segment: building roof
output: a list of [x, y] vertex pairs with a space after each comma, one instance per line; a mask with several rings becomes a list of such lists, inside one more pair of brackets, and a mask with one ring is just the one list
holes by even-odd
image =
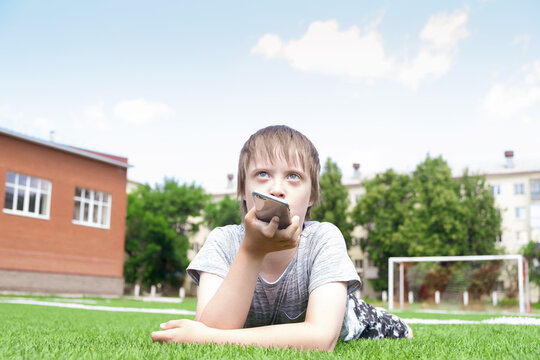
[[[473, 164], [466, 167], [469, 169], [469, 174], [477, 174], [489, 176], [499, 176], [523, 174], [540, 173], [540, 159], [518, 159], [514, 158], [511, 163], [503, 160], [496, 162], [486, 162], [479, 164]], [[465, 168], [459, 169], [455, 168], [453, 176], [457, 177], [461, 177]]]
[[19, 133], [0, 127], [0, 135], [3, 135], [15, 138], [28, 142], [40, 145], [62, 151], [84, 157], [99, 161], [120, 167], [127, 168], [132, 166], [128, 164], [128, 158], [117, 156], [80, 148], [57, 143], [50, 141], [40, 139]]

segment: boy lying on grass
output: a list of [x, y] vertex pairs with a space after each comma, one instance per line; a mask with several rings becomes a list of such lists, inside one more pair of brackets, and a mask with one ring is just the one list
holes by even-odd
[[[311, 208], [318, 201], [320, 164], [317, 150], [303, 134], [286, 126], [272, 126], [260, 130], [251, 136], [241, 150], [238, 172], [238, 193], [242, 201], [245, 225], [231, 225], [214, 229], [209, 235], [204, 245], [188, 267], [187, 272], [199, 286], [197, 308], [195, 320], [173, 320], [161, 325], [161, 331], [152, 332], [152, 340], [165, 342], [234, 344], [333, 351], [338, 339], [348, 341], [363, 338], [412, 338], [412, 330], [400, 319], [357, 299], [353, 294], [361, 285], [360, 279], [347, 253], [344, 239], [338, 228], [331, 224], [309, 221]], [[257, 219], [251, 194], [254, 189], [288, 201], [293, 221], [286, 229], [278, 229], [279, 218], [275, 217], [268, 223]]]

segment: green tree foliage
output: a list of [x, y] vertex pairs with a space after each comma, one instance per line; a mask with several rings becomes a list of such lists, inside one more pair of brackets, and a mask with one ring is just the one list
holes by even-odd
[[441, 157], [433, 158], [427, 156], [424, 162], [418, 165], [412, 176], [412, 195], [408, 203], [409, 207], [409, 213], [400, 232], [405, 241], [409, 243], [408, 256], [460, 255], [464, 246], [466, 230], [462, 222], [463, 216], [463, 208], [460, 204], [459, 198], [452, 180], [450, 168]]
[[351, 233], [353, 226], [349, 219], [348, 213], [350, 204], [348, 189], [341, 183], [342, 175], [336, 163], [332, 162], [331, 158], [327, 158], [323, 173], [320, 178], [321, 198], [320, 204], [312, 209], [311, 218], [318, 221], [330, 222], [338, 227], [344, 236], [347, 248], [351, 246]]
[[148, 185], [142, 186], [128, 196], [125, 250], [127, 256], [124, 265], [124, 273], [127, 283], [139, 282], [146, 286], [153, 284], [162, 283], [177, 287], [183, 280], [185, 269], [188, 265], [187, 252], [189, 245], [188, 236], [198, 230], [199, 224], [193, 220], [200, 215], [209, 198], [202, 188], [191, 185], [180, 185], [173, 179], [166, 178], [163, 185], [158, 185], [153, 189]]
[[483, 255], [496, 253], [495, 243], [501, 232], [501, 218], [494, 205], [494, 199], [482, 176], [470, 176], [466, 170], [462, 178], [456, 180], [452, 179], [450, 168], [441, 157], [432, 158], [428, 155], [424, 162], [420, 163], [412, 175], [396, 174], [393, 170], [389, 170], [364, 183], [366, 193], [360, 200], [353, 211], [352, 216], [354, 224], [363, 226], [367, 233], [361, 240], [361, 247], [368, 252], [369, 256], [379, 268], [379, 278], [371, 282], [378, 291], [387, 287], [387, 262], [389, 257], [402, 256], [439, 256], [462, 255]]
[[353, 223], [364, 226], [366, 236], [361, 238], [361, 246], [363, 250], [367, 250], [371, 259], [378, 268], [378, 278], [371, 280], [375, 289], [381, 290], [387, 287], [388, 257], [402, 255], [408, 252], [409, 241], [401, 234], [400, 230], [411, 210], [409, 200], [413, 193], [411, 180], [409, 176], [396, 173], [391, 169], [364, 183], [365, 193], [355, 207], [352, 214]]
[[233, 199], [227, 194], [221, 201], [215, 202], [210, 202], [206, 207], [204, 213], [205, 224], [211, 229], [232, 224], [240, 224], [241, 220], [240, 201]]
[[485, 177], [477, 175], [472, 175], [466, 170], [461, 178], [455, 181], [456, 191], [459, 195], [460, 203], [462, 206], [462, 217], [461, 222], [464, 224], [466, 232], [466, 241], [462, 253], [465, 254], [476, 254], [480, 255], [497, 253], [495, 245], [495, 239], [500, 238], [501, 234], [502, 217], [495, 207], [495, 200], [489, 188], [486, 184]]
[[[529, 280], [534, 283], [538, 286], [540, 286], [540, 244], [533, 241], [531, 241], [522, 248], [522, 252], [528, 262], [529, 274]], [[540, 302], [540, 294], [539, 298], [538, 302]]]

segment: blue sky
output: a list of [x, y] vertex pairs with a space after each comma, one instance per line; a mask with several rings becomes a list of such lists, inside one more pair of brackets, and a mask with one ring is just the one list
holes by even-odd
[[128, 157], [133, 167], [129, 171], [129, 179], [153, 184], [168, 176], [216, 190], [225, 186], [227, 173], [236, 173], [238, 153], [244, 141], [259, 128], [273, 124], [286, 124], [305, 133], [317, 146], [323, 162], [328, 156], [337, 161], [346, 178], [352, 175], [352, 162], [361, 163], [361, 171], [368, 176], [391, 167], [399, 171], [410, 171], [428, 154], [441, 155], [455, 168], [502, 160], [506, 149], [515, 150], [516, 160], [539, 158], [540, 117], [540, 2], [536, 1], [268, 1], [18, 1], [0, 0], [0, 126], [47, 140], [52, 129], [57, 142]]

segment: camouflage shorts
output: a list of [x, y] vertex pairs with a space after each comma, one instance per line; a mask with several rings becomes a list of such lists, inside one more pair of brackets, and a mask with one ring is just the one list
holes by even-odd
[[387, 338], [406, 338], [408, 335], [408, 327], [400, 318], [387, 312], [382, 309], [373, 307], [362, 300], [357, 298], [353, 295], [349, 295], [349, 300], [356, 316], [355, 326], [357, 330], [349, 340], [354, 340], [362, 338], [374, 339]]

